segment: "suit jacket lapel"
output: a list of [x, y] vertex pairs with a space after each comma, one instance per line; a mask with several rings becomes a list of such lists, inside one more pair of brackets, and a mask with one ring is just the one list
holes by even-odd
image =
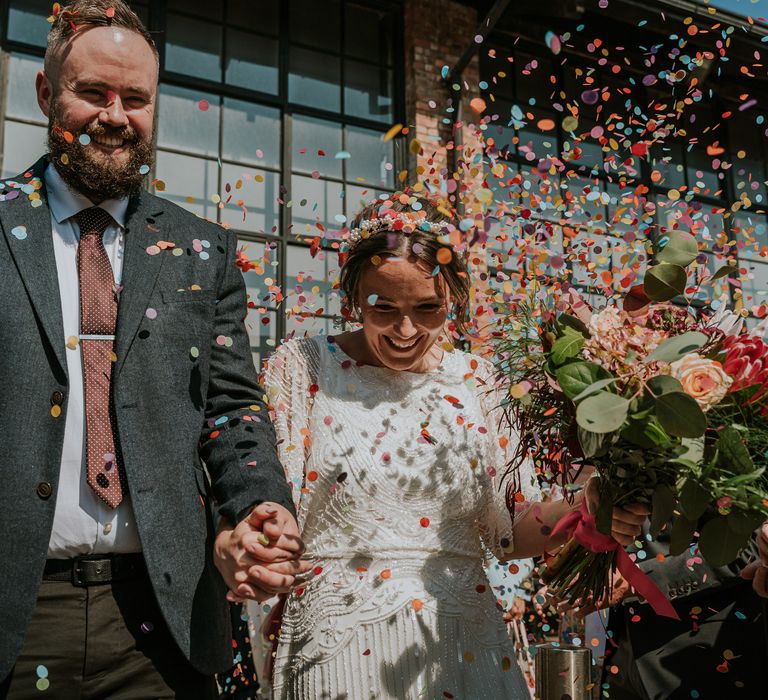
[[158, 241], [169, 240], [170, 233], [165, 230], [163, 201], [144, 192], [132, 199], [126, 216], [125, 249], [117, 323], [115, 352], [117, 356], [116, 373], [120, 372], [145, 313], [159, 272], [165, 257], [156, 247]]
[[[37, 316], [65, 376], [66, 372], [65, 345], [60, 294], [54, 249], [50, 210], [47, 205], [44, 181], [44, 173], [48, 163], [47, 158], [42, 158], [24, 174], [31, 173], [31, 177], [20, 177], [16, 180], [6, 180], [6, 200], [18, 193], [14, 200], [0, 204], [0, 224]], [[30, 199], [29, 194], [38, 193], [40, 198]], [[32, 206], [35, 201], [41, 202], [36, 206]], [[15, 185], [7, 185], [13, 181]]]

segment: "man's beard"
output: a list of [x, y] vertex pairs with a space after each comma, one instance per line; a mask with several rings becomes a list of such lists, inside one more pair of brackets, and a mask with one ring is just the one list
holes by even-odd
[[[89, 124], [77, 132], [70, 132], [74, 138], [70, 144], [64, 137], [64, 130], [58, 120], [58, 113], [55, 102], [51, 106], [48, 130], [48, 150], [52, 162], [67, 185], [96, 204], [109, 199], [119, 199], [139, 194], [146, 176], [139, 171], [143, 165], [151, 168], [153, 161], [152, 140], [143, 140], [131, 126], [111, 128], [98, 123]], [[112, 137], [124, 140], [123, 149], [128, 151], [128, 160], [114, 158], [98, 151], [97, 145], [83, 145], [78, 138], [84, 133], [92, 139], [99, 137]]]

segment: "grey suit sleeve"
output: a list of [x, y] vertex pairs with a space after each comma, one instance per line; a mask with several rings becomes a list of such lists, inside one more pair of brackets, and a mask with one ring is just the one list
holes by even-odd
[[275, 433], [269, 417], [264, 394], [254, 367], [244, 319], [247, 311], [247, 298], [242, 274], [235, 264], [237, 238], [232, 233], [221, 236], [226, 242], [226, 265], [219, 282], [214, 326], [211, 341], [210, 371], [205, 410], [205, 422], [201, 436], [200, 453], [211, 479], [211, 486], [220, 514], [234, 524], [240, 521], [254, 506], [266, 501], [276, 502], [294, 512], [294, 506], [283, 468], [277, 455]]

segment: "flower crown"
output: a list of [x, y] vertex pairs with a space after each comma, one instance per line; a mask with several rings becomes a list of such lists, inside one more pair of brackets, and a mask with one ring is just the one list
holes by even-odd
[[454, 227], [449, 221], [435, 222], [426, 221], [424, 213], [396, 212], [398, 213], [389, 213], [383, 216], [362, 220], [358, 226], [350, 230], [347, 240], [348, 249], [352, 249], [363, 240], [380, 231], [387, 230], [409, 234], [418, 231], [436, 234], [447, 233]]

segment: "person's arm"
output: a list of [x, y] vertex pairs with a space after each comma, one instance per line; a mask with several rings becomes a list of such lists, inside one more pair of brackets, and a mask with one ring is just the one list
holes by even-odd
[[[591, 513], [596, 512], [599, 501], [597, 487], [594, 479], [590, 479], [584, 489], [575, 495], [572, 503], [562, 500], [543, 501], [531, 504], [522, 515], [516, 516], [514, 522], [514, 558], [526, 558], [539, 555], [565, 544], [568, 536], [563, 532], [554, 537], [550, 534], [558, 521], [570, 512], [580, 508], [585, 497], [588, 501]], [[637, 505], [629, 505], [623, 508], [614, 508], [611, 536], [624, 547], [632, 544], [641, 530], [642, 525], [649, 512], [645, 506]]]
[[[215, 562], [230, 590], [230, 598], [266, 598], [277, 592], [286, 592], [294, 582], [293, 575], [307, 569], [305, 564], [296, 562], [303, 552], [290, 491], [277, 452], [275, 434], [254, 366], [244, 320], [247, 308], [245, 285], [240, 271], [235, 265], [237, 240], [234, 234], [226, 234], [226, 261], [218, 285], [214, 328], [210, 338], [211, 346], [205, 418], [200, 441], [200, 454], [210, 475], [212, 491], [221, 517], [214, 548]], [[264, 564], [279, 564], [278, 571], [269, 571]]]

